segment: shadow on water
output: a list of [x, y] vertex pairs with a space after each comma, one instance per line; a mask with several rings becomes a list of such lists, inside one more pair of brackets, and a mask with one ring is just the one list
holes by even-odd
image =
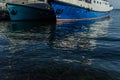
[[[97, 30], [93, 28], [94, 23], [96, 24], [100, 24], [99, 22], [97, 23], [93, 22], [88, 24], [79, 22], [69, 23], [58, 24], [52, 23], [29, 22], [7, 22], [5, 23], [1, 23], [5, 26], [1, 26], [0, 35], [0, 46], [0, 79], [3, 80], [119, 80], [117, 79], [113, 79], [114, 77], [115, 76], [111, 77], [108, 72], [108, 71], [101, 69], [92, 67], [92, 60], [83, 55], [85, 51], [86, 52], [90, 52], [93, 51], [96, 47], [96, 43], [95, 39], [99, 36], [103, 36], [107, 33], [105, 32], [107, 31], [99, 32], [100, 33], [92, 32]], [[101, 31], [105, 29], [102, 26]]]

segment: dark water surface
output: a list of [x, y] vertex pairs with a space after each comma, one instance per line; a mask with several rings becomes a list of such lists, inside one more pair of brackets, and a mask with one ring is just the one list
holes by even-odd
[[0, 22], [0, 80], [120, 80], [120, 10], [113, 10], [111, 13], [111, 18], [107, 18], [103, 20], [86, 22], [61, 23], [59, 24], [52, 23], [32, 22]]

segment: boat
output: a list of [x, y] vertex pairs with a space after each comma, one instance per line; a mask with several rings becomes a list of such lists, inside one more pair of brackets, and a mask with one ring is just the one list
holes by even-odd
[[35, 0], [37, 1], [33, 1], [33, 3], [26, 3], [22, 2], [22, 4], [10, 3], [8, 3], [6, 4], [8, 12], [9, 12], [10, 18], [12, 21], [16, 21], [31, 20], [47, 20], [45, 19], [49, 20], [53, 19], [54, 21], [55, 17], [54, 12], [52, 8], [47, 2], [46, 0], [37, 0], [39, 1]]
[[51, 0], [51, 4], [54, 10], [54, 12], [56, 16], [57, 22], [65, 22], [74, 21], [83, 20], [81, 21], [86, 20], [94, 20], [106, 17], [108, 17], [110, 12], [113, 8], [107, 0]]

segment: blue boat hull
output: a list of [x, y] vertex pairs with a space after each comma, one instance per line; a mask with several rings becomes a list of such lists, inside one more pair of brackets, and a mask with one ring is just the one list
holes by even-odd
[[87, 20], [96, 19], [104, 17], [108, 17], [109, 15], [109, 11], [107, 12], [99, 12], [91, 10], [81, 7], [69, 4], [57, 1], [53, 1], [52, 3], [51, 1], [51, 4], [54, 10], [54, 12], [56, 15], [57, 20]]
[[48, 10], [44, 9], [37, 8], [33, 7], [31, 7], [24, 5], [12, 4], [8, 3], [7, 6], [7, 7], [10, 17], [11, 20], [46, 20], [47, 19], [48, 20], [55, 19], [54, 11], [49, 9]]

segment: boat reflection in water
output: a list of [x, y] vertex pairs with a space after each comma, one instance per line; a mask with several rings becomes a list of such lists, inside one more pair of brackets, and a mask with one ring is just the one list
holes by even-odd
[[[53, 32], [55, 27], [55, 24], [53, 23], [49, 23], [31, 22], [2, 22], [0, 28], [0, 61], [1, 66], [0, 67], [0, 79], [3, 80], [25, 80], [29, 78], [31, 74], [31, 70], [30, 73], [28, 69], [34, 70], [35, 69], [30, 69], [36, 67], [33, 65], [37, 65], [42, 59], [44, 61], [45, 58], [41, 59], [40, 56], [40, 55], [44, 55], [47, 50], [46, 49], [48, 48], [48, 44], [52, 37]], [[34, 77], [30, 79], [30, 80], [35, 78]], [[39, 53], [41, 54], [38, 54]]]
[[90, 51], [94, 50], [97, 44], [96, 39], [97, 38], [103, 37], [107, 35], [107, 29], [109, 26], [110, 19], [109, 18], [107, 19], [102, 21], [102, 20], [96, 22], [94, 21], [89, 21], [79, 22], [65, 23], [61, 23], [57, 25], [55, 33], [56, 40], [54, 42], [54, 48], [66, 50], [74, 50], [76, 49], [82, 51]]
[[[6, 80], [4, 79], [15, 80], [77, 80], [90, 80], [88, 79], [95, 80], [112, 80], [112, 78], [104, 71], [100, 69], [97, 69], [93, 68], [92, 64], [93, 62], [89, 55], [87, 55], [87, 51], [89, 53], [94, 50], [97, 46], [97, 43], [96, 38], [103, 37], [107, 35], [107, 28], [109, 24], [108, 20], [104, 21], [96, 22], [92, 24], [84, 24], [77, 22], [73, 23], [53, 24], [49, 23], [42, 24], [38, 22], [39, 23], [27, 22], [10, 22], [9, 26], [3, 31], [5, 31], [2, 35], [6, 36], [6, 41], [7, 39], [9, 44], [8, 44], [5, 50], [3, 51], [5, 55], [1, 55], [3, 58], [0, 59], [3, 65], [1, 65], [0, 74], [1, 79]], [[101, 24], [105, 23], [104, 24], [104, 25]]]
[[13, 44], [17, 43], [19, 44], [21, 43], [26, 44], [30, 44], [32, 42], [37, 41], [35, 42], [40, 42], [40, 40], [42, 44], [42, 42], [45, 43], [49, 42], [51, 35], [52, 34], [55, 27], [55, 24], [53, 23], [48, 23], [50, 24], [46, 23], [34, 22], [10, 22], [10, 26], [8, 26], [9, 33], [8, 31], [9, 34], [7, 34], [7, 37], [10, 38], [9, 41], [10, 39]]

